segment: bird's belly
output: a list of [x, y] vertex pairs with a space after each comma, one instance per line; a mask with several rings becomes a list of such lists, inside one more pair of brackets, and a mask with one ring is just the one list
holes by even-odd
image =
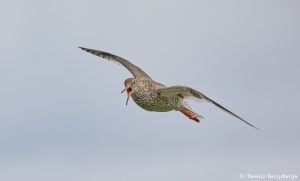
[[171, 111], [177, 108], [178, 99], [176, 98], [169, 98], [155, 95], [149, 94], [144, 94], [142, 95], [132, 95], [132, 97], [135, 103], [144, 109], [148, 111], [162, 112], [166, 112]]

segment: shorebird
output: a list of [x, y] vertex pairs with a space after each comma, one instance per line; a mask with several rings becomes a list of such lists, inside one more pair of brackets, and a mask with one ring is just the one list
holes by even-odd
[[194, 112], [188, 104], [187, 101], [189, 99], [193, 99], [197, 101], [205, 101], [209, 102], [213, 104], [222, 110], [228, 113], [252, 127], [256, 129], [259, 129], [234, 113], [208, 97], [202, 93], [192, 88], [184, 86], [174, 86], [168, 87], [162, 84], [155, 81], [147, 74], [140, 68], [129, 61], [116, 55], [107, 52], [80, 47], [79, 48], [85, 51], [113, 62], [118, 63], [125, 67], [134, 77], [128, 78], [124, 81], [125, 89], [120, 93], [127, 92], [127, 97], [126, 104], [127, 106], [130, 96], [136, 104], [145, 110], [149, 111], [160, 112], [168, 112], [174, 110], [179, 111], [190, 119], [194, 121], [198, 122], [204, 117]]

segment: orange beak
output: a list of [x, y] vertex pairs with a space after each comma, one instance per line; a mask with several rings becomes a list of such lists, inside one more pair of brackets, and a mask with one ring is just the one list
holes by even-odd
[[125, 89], [120, 93], [122, 93], [126, 90], [127, 94], [126, 107], [128, 105], [129, 99], [132, 94], [132, 88], [130, 86], [126, 86]]

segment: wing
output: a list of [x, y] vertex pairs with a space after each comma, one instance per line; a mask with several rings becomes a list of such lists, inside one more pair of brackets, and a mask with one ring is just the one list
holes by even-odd
[[135, 78], [142, 78], [142, 77], [150, 79], [152, 78], [144, 72], [144, 71], [127, 60], [118, 56], [105, 52], [97, 50], [90, 49], [81, 47], [78, 47], [81, 49], [88, 52], [100, 57], [101, 57], [110, 61], [112, 61], [118, 63], [122, 65], [130, 71]]
[[173, 87], [162, 88], [157, 90], [159, 94], [159, 95], [167, 97], [179, 96], [185, 98], [195, 98], [198, 100], [203, 101], [201, 100], [210, 102], [224, 111], [228, 113], [237, 118], [245, 123], [258, 130], [260, 130], [259, 129], [245, 120], [229, 110], [218, 103], [214, 101], [200, 92], [191, 88], [183, 86], [171, 86]]

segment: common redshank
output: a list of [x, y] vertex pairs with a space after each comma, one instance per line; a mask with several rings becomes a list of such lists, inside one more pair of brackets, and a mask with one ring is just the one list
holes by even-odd
[[192, 88], [184, 86], [174, 86], [168, 87], [162, 84], [155, 81], [147, 74], [141, 69], [137, 66], [133, 64], [129, 61], [113, 54], [102, 51], [80, 47], [79, 48], [87, 52], [88, 52], [105, 59], [111, 61], [118, 63], [122, 65], [129, 70], [134, 77], [128, 78], [124, 81], [125, 89], [120, 93], [127, 92], [126, 106], [131, 96], [134, 102], [142, 108], [148, 111], [161, 112], [166, 112], [174, 110], [179, 111], [192, 120], [198, 122], [204, 117], [194, 112], [188, 104], [187, 100], [191, 98], [200, 101], [205, 101], [209, 102], [247, 124], [256, 129], [259, 129], [231, 111], [219, 104], [200, 92]]

